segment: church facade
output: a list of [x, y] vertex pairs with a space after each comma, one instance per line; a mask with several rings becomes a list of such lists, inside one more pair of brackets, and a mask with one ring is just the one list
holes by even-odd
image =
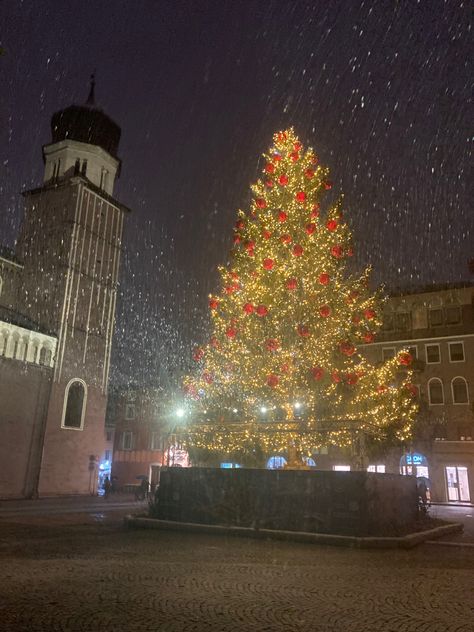
[[44, 181], [38, 188], [24, 192], [25, 210], [15, 250], [0, 249], [0, 472], [0, 498], [97, 493], [98, 459], [104, 448], [104, 429], [124, 219], [129, 210], [113, 197], [114, 183], [120, 172], [121, 162], [117, 155], [121, 130], [108, 116], [94, 105], [93, 83], [87, 103], [81, 106], [73, 105], [54, 114], [51, 121], [52, 141], [43, 147]]

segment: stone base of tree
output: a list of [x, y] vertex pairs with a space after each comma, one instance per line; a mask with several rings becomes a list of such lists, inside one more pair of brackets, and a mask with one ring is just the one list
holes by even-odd
[[404, 535], [415, 530], [418, 519], [418, 498], [416, 480], [412, 477], [364, 472], [344, 472], [289, 470], [277, 471], [257, 469], [177, 468], [162, 470], [156, 501], [150, 508], [150, 517], [165, 521], [265, 530], [328, 534], [359, 537], [380, 536], [386, 537]]

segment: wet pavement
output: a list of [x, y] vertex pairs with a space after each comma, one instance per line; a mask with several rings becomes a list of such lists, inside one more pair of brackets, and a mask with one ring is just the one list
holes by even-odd
[[[472, 632], [474, 616], [474, 548], [424, 545], [409, 551], [371, 551], [229, 537], [166, 532], [125, 530], [122, 519], [135, 502], [130, 499], [108, 505], [109, 499], [34, 501], [29, 507], [0, 504], [0, 628], [6, 632], [67, 631], [107, 632], [150, 631], [169, 632], [206, 631], [291, 632]], [[135, 511], [145, 510], [142, 502]]]

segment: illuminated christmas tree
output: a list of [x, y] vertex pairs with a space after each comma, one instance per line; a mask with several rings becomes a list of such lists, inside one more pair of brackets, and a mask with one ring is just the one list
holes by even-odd
[[220, 294], [209, 297], [213, 331], [209, 344], [194, 350], [197, 373], [185, 379], [185, 389], [194, 404], [194, 420], [188, 426], [187, 442], [194, 447], [230, 453], [258, 449], [266, 453], [285, 450], [291, 446], [301, 454], [308, 454], [321, 445], [348, 445], [362, 434], [383, 441], [388, 435], [403, 440], [408, 439], [417, 407], [415, 400], [416, 389], [412, 384], [411, 355], [405, 351], [377, 366], [369, 364], [358, 346], [370, 344], [381, 325], [381, 298], [368, 289], [369, 269], [354, 277], [347, 270], [348, 259], [353, 255], [351, 231], [343, 218], [340, 201], [324, 212], [322, 204], [324, 193], [331, 188], [328, 169], [320, 165], [312, 149], [305, 150], [292, 130], [274, 135], [274, 145], [265, 156], [264, 176], [252, 187], [253, 197], [248, 214], [239, 210], [235, 226], [230, 264], [220, 269], [222, 288]]

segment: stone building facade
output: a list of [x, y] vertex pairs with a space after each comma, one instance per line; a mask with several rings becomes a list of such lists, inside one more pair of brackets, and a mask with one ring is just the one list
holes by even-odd
[[[51, 123], [52, 141], [43, 147], [44, 181], [40, 187], [24, 192], [25, 211], [14, 253], [3, 251], [0, 261], [0, 385], [0, 462], [7, 463], [0, 477], [0, 497], [19, 496], [96, 493], [100, 455], [104, 447], [104, 429], [124, 217], [128, 209], [113, 197], [113, 186], [121, 165], [117, 153], [121, 129], [95, 105], [92, 84], [88, 102], [82, 106], [71, 106], [53, 115]], [[17, 453], [23, 453], [21, 460], [14, 458]]]

